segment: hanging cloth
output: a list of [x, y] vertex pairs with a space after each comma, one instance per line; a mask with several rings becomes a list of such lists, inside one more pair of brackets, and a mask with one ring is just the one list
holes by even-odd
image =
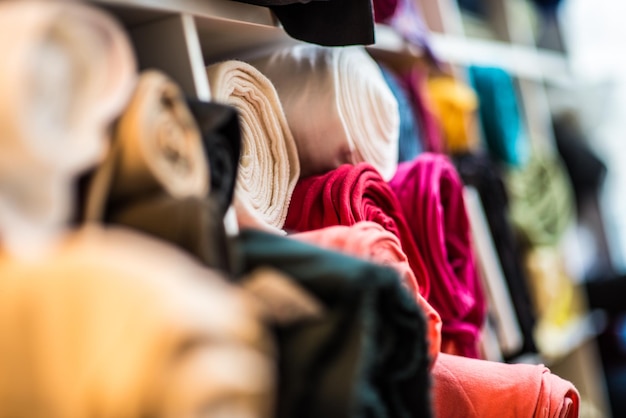
[[451, 162], [444, 155], [425, 153], [412, 162], [401, 163], [395, 176], [389, 184], [396, 195], [408, 224], [413, 238], [423, 259], [431, 281], [431, 290], [427, 299], [441, 316], [443, 324], [442, 333], [442, 351], [460, 354], [469, 357], [479, 357], [478, 346], [480, 330], [484, 323], [486, 310], [485, 297], [475, 265], [470, 228], [463, 197], [463, 184]]
[[324, 48], [312, 45], [297, 45], [292, 47], [280, 49], [263, 58], [253, 60], [252, 64], [270, 79], [276, 88], [297, 146], [303, 177], [325, 173], [345, 163], [353, 164], [367, 162], [374, 166], [386, 180], [391, 178], [397, 166], [398, 142], [400, 123], [398, 103], [386, 82], [376, 62], [360, 47], [338, 48]]
[[251, 227], [281, 233], [286, 218], [288, 205], [296, 183], [300, 175], [300, 167], [296, 146], [284, 114], [276, 91], [270, 81], [251, 65], [238, 61], [229, 61], [208, 66], [207, 71], [213, 99], [233, 106], [239, 111], [242, 134], [242, 146], [235, 192], [234, 205], [240, 227]]
[[350, 226], [360, 221], [371, 221], [379, 224], [399, 238], [402, 244], [402, 248], [408, 259], [417, 280], [420, 293], [428, 299], [430, 284], [425, 267], [403, 215], [401, 206], [388, 184], [384, 182], [379, 173], [370, 164], [362, 163], [355, 166], [344, 165], [326, 174], [302, 179], [297, 184], [290, 206], [285, 226], [287, 230], [303, 232], [318, 229], [329, 226], [342, 225]]
[[242, 272], [264, 266], [274, 268], [291, 277], [322, 304], [324, 313], [322, 317], [277, 330], [279, 352], [278, 418], [347, 417], [351, 416], [386, 417], [430, 417], [429, 376], [429, 364], [426, 339], [426, 325], [421, 310], [409, 293], [401, 286], [399, 276], [393, 269], [323, 249], [289, 238], [252, 230], [242, 230], [237, 240], [242, 258]]

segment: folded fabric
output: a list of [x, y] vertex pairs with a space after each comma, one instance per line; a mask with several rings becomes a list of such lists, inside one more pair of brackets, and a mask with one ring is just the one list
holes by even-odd
[[429, 30], [416, 3], [411, 0], [373, 0], [375, 22], [382, 23], [391, 26], [405, 41], [423, 50], [426, 57], [433, 58], [428, 39], [429, 34]]
[[558, 244], [568, 226], [573, 222], [575, 215], [575, 203], [571, 184], [566, 172], [558, 155], [537, 155], [532, 156], [528, 163], [523, 168], [511, 169], [507, 174], [506, 183], [511, 201], [511, 219], [523, 238], [528, 244], [549, 246]]
[[479, 97], [479, 113], [485, 140], [488, 150], [496, 157], [507, 164], [518, 166], [524, 165], [529, 156], [530, 148], [529, 142], [523, 128], [523, 123], [520, 114], [516, 89], [510, 75], [500, 68], [471, 66], [469, 70], [470, 80]]
[[420, 293], [428, 300], [430, 285], [428, 275], [396, 196], [387, 183], [381, 178], [380, 173], [369, 164], [362, 163], [355, 166], [345, 165], [323, 175], [301, 179], [295, 188], [285, 225], [287, 230], [303, 232], [330, 226], [341, 225], [349, 226], [361, 221], [371, 221], [379, 224], [399, 238], [404, 252], [415, 275]]
[[424, 153], [412, 162], [401, 163], [395, 176], [389, 184], [396, 196], [427, 270], [431, 288], [427, 300], [442, 317], [442, 351], [456, 353], [471, 357], [479, 357], [478, 344], [480, 331], [485, 319], [486, 304], [483, 290], [475, 265], [470, 228], [463, 197], [463, 184], [454, 167], [447, 157], [440, 154]]
[[427, 331], [422, 312], [411, 296], [400, 284], [399, 276], [393, 269], [322, 249], [285, 237], [250, 230], [241, 232], [237, 241], [242, 255], [243, 273], [266, 265], [291, 277], [304, 289], [316, 298], [325, 310], [321, 317], [277, 329], [279, 352], [278, 418], [343, 417], [356, 416], [379, 417], [430, 417], [428, 360], [425, 336]]
[[365, 45], [374, 44], [374, 26], [372, 6], [370, 1], [364, 0], [316, 0], [312, 1], [302, 0], [236, 0], [247, 3], [270, 7], [273, 13], [277, 16], [286, 32], [291, 36], [302, 41], [328, 46], [339, 46], [360, 44]]
[[428, 81], [428, 91], [442, 130], [446, 149], [449, 153], [464, 152], [475, 150], [478, 145], [478, 137], [475, 128], [475, 112], [478, 106], [478, 100], [476, 94], [470, 87], [451, 77], [436, 77]]
[[276, 88], [297, 146], [303, 177], [327, 172], [345, 163], [355, 164], [361, 162], [368, 162], [378, 169], [386, 181], [392, 177], [397, 165], [399, 127], [400, 121], [397, 101], [387, 85], [379, 68], [372, 58], [361, 47], [327, 48], [303, 44], [277, 50], [265, 57], [253, 60], [252, 64], [270, 79]]
[[238, 114], [235, 108], [214, 103], [209, 103], [191, 99], [187, 99], [187, 104], [201, 132], [204, 152], [209, 165], [210, 173], [210, 198], [219, 205], [222, 219], [232, 203], [237, 177], [239, 160], [241, 151], [241, 134]]
[[186, 104], [181, 90], [168, 76], [154, 69], [142, 73], [132, 98], [116, 125], [112, 145], [106, 159], [93, 175], [87, 198], [85, 219], [90, 220], [106, 220], [110, 206], [119, 206], [156, 195], [166, 194], [175, 198], [204, 197], [209, 193], [210, 175], [199, 130]]
[[237, 61], [229, 61], [207, 67], [207, 71], [213, 99], [232, 105], [239, 111], [242, 134], [242, 146], [235, 192], [234, 205], [240, 226], [263, 229], [275, 232], [280, 232], [284, 224], [290, 199], [300, 174], [300, 166], [296, 146], [275, 89], [269, 80], [249, 64]]
[[435, 113], [433, 103], [428, 91], [428, 73], [416, 65], [400, 73], [401, 84], [408, 93], [410, 98], [415, 115], [415, 117], [419, 124], [421, 133], [420, 137], [423, 142], [423, 149], [426, 151], [440, 153], [444, 151], [444, 144], [441, 129]]
[[390, 89], [398, 102], [398, 106], [400, 119], [399, 142], [398, 149], [398, 162], [408, 161], [413, 159], [422, 151], [421, 146], [418, 129], [412, 107], [407, 94], [401, 86], [392, 71], [381, 66], [382, 73]]
[[105, 149], [105, 140], [109, 125], [122, 109], [131, 93], [135, 80], [136, 66], [130, 43], [122, 27], [106, 13], [94, 7], [79, 3], [24, 0], [0, 3], [0, 46], [3, 51], [3, 67], [0, 83], [3, 99], [0, 105], [2, 132], [0, 140], [0, 233], [4, 247], [15, 252], [31, 254], [54, 234], [70, 217], [74, 176], [97, 163]]
[[580, 396], [573, 384], [551, 373], [544, 365], [510, 364], [465, 358], [441, 353], [432, 371], [433, 387], [433, 406], [436, 418], [511, 418], [522, 417], [545, 418], [575, 418], [579, 416]]
[[523, 338], [523, 342], [519, 353], [510, 353], [511, 357], [524, 353], [536, 353], [537, 349], [534, 342], [533, 331], [536, 323], [535, 310], [531, 300], [528, 279], [524, 268], [523, 253], [516, 236], [509, 214], [509, 198], [504, 183], [504, 176], [498, 163], [492, 158], [485, 154], [476, 154], [468, 153], [453, 155], [453, 161], [464, 183], [475, 188], [479, 194], [489, 228], [500, 263], [509, 291]]
[[146, 198], [126, 205], [110, 208], [108, 222], [130, 228], [158, 238], [178, 247], [196, 258], [208, 267], [230, 274], [234, 271], [234, 256], [230, 242], [227, 238], [223, 220], [224, 214], [220, 205], [212, 199], [192, 198], [178, 199], [165, 195]]
[[260, 319], [255, 303], [242, 292], [229, 284], [219, 274], [203, 268], [178, 251], [147, 238], [122, 230], [89, 228], [72, 237], [51, 256], [36, 262], [19, 262], [3, 254], [0, 259], [0, 331], [4, 337], [0, 341], [0, 417], [31, 417], [74, 418], [94, 416], [115, 418], [149, 416], [196, 416], [200, 411], [212, 417], [243, 416], [268, 418], [273, 416], [273, 397], [275, 393], [275, 357], [273, 340]]
[[393, 268], [399, 273], [403, 283], [415, 298], [426, 317], [428, 331], [427, 338], [431, 363], [435, 362], [441, 347], [441, 318], [431, 305], [425, 300], [416, 287], [417, 282], [414, 274], [409, 265], [407, 257], [403, 252], [398, 238], [378, 224], [372, 222], [362, 221], [350, 226], [334, 226], [292, 235], [293, 238], [362, 258], [382, 265], [386, 265]]

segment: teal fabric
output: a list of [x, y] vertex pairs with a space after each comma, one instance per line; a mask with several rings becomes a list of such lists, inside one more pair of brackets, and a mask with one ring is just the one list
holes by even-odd
[[259, 267], [267, 266], [277, 269], [289, 276], [323, 304], [325, 312], [322, 318], [276, 329], [279, 352], [278, 418], [357, 417], [396, 418], [431, 416], [425, 317], [414, 300], [400, 284], [400, 278], [394, 270], [284, 237], [257, 231], [242, 231], [237, 240], [237, 247], [240, 258], [242, 275]]
[[485, 142], [490, 153], [499, 160], [513, 166], [521, 166], [526, 162], [529, 156], [530, 148], [520, 113], [516, 89], [511, 76], [501, 68], [472, 66], [469, 70], [470, 80], [479, 97], [479, 113], [484, 133]]

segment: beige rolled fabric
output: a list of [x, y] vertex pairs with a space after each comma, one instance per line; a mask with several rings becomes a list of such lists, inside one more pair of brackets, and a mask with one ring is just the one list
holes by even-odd
[[327, 48], [314, 45], [297, 45], [276, 51], [262, 59], [255, 59], [250, 62], [270, 79], [276, 88], [283, 106], [298, 149], [303, 177], [327, 172], [345, 163], [354, 164], [367, 161], [378, 170], [386, 181], [390, 180], [397, 168], [400, 121], [397, 101], [388, 86], [378, 66], [362, 47], [355, 46], [351, 47]]
[[254, 302], [216, 273], [201, 267], [173, 248], [134, 233], [118, 229], [102, 230], [94, 227], [81, 231], [48, 259], [27, 263], [2, 255], [0, 259], [0, 385], [0, 417], [59, 418], [135, 418], [145, 416], [176, 417], [249, 417], [268, 418], [272, 416], [275, 378], [274, 347]]
[[271, 82], [257, 70], [248, 64], [238, 61], [228, 61], [207, 67], [207, 71], [213, 99], [233, 106], [239, 111], [242, 131], [242, 148], [234, 199], [234, 206], [240, 226], [267, 230], [274, 232], [281, 232], [286, 218], [289, 202], [297, 181], [300, 176], [300, 167], [296, 146], [277, 94]]
[[203, 197], [208, 194], [210, 181], [208, 165], [203, 148], [201, 135], [179, 87], [167, 75], [155, 70], [142, 72], [132, 97], [115, 128], [111, 151], [93, 178], [87, 203], [87, 219], [92, 220], [102, 219], [106, 206], [130, 201], [138, 197], [163, 192], [175, 198]]
[[105, 148], [106, 129], [123, 108], [134, 86], [136, 75], [135, 61], [129, 41], [120, 25], [106, 13], [96, 8], [76, 2], [22, 0], [0, 2], [0, 49], [2, 53], [0, 120], [2, 131], [0, 138], [0, 233], [5, 248], [30, 251], [62, 224], [70, 212], [70, 181], [75, 174], [96, 163]]

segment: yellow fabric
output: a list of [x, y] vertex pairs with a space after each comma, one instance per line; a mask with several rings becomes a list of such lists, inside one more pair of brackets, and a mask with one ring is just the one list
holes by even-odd
[[478, 99], [476, 93], [468, 86], [450, 77], [437, 77], [428, 81], [428, 92], [436, 114], [442, 128], [448, 152], [463, 152], [475, 149], [479, 143], [475, 128], [476, 119], [475, 112], [478, 106]]
[[216, 273], [201, 267], [179, 252], [158, 242], [126, 231], [89, 229], [73, 238], [48, 258], [27, 264], [4, 255], [0, 260], [0, 417], [59, 418], [136, 418], [144, 416], [175, 417], [209, 416], [214, 417], [271, 417], [274, 380], [273, 349], [253, 303], [241, 292], [228, 284]]

